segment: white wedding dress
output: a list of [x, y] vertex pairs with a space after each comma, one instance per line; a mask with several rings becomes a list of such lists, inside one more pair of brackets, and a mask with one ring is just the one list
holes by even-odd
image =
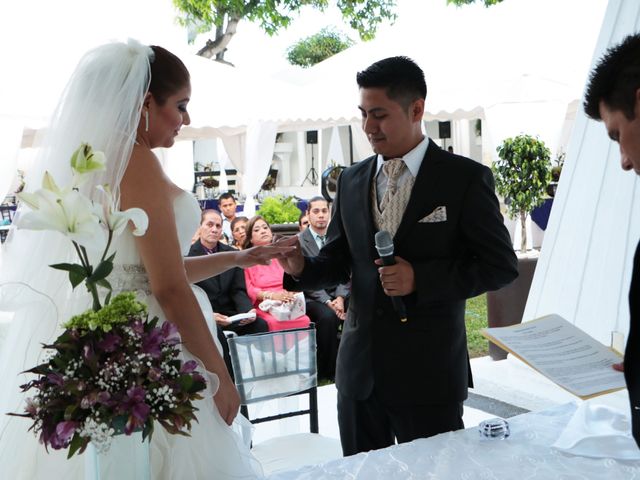
[[[204, 375], [209, 381], [203, 400], [197, 401], [197, 422], [193, 422], [190, 437], [169, 434], [157, 423], [150, 445], [151, 479], [183, 480], [216, 479], [254, 479], [263, 477], [259, 462], [254, 458], [238, 433], [244, 428], [250, 428], [249, 422], [239, 415], [231, 429], [223, 420], [214, 405], [212, 387], [217, 389], [217, 376]], [[0, 479], [85, 479], [83, 455], [76, 455], [71, 460], [66, 460], [67, 450], [51, 450], [47, 453], [32, 432], [28, 432], [31, 420], [15, 417], [5, 418], [0, 435]], [[149, 313], [163, 319], [163, 315], [155, 298], [150, 292], [148, 280], [141, 262], [131, 233], [127, 230], [118, 240], [115, 246], [116, 254], [114, 270], [109, 278], [115, 293], [124, 290], [134, 290], [149, 305]], [[183, 255], [188, 253], [191, 239], [199, 224], [200, 209], [196, 200], [186, 191], [174, 198], [174, 207], [178, 236]], [[52, 337], [52, 329], [42, 329], [37, 322], [22, 322], [13, 326], [17, 332], [9, 332], [5, 346], [15, 352], [21, 351], [18, 346], [9, 342], [26, 342], [24, 348], [31, 351], [24, 355], [25, 359], [42, 354], [37, 351], [40, 344], [51, 340], [60, 333], [59, 328]], [[206, 294], [197, 286], [192, 287], [211, 329], [215, 332], [212, 310]], [[17, 388], [15, 379], [19, 371], [11, 372], [2, 371], [6, 365], [0, 365], [0, 379], [10, 379], [8, 384], [3, 382], [1, 388]], [[65, 321], [71, 312], [58, 312], [60, 324]], [[16, 405], [2, 411], [23, 411], [23, 405]], [[187, 350], [183, 350], [184, 359], [194, 359]], [[220, 346], [214, 332], [213, 337], [219, 350]], [[85, 297], [86, 307], [90, 306], [89, 299]], [[70, 302], [78, 309], [78, 301]], [[31, 332], [24, 332], [25, 328], [31, 328]], [[36, 365], [26, 363], [25, 368]]]

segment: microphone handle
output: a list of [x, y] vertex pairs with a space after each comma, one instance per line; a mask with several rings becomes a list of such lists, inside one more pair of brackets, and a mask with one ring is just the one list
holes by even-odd
[[[390, 297], [395, 310], [400, 317], [401, 322], [407, 322], [407, 317], [406, 310], [402, 298], [397, 296]], [[380, 256], [384, 266], [389, 266], [397, 264], [394, 257], [392, 253], [391, 255]]]

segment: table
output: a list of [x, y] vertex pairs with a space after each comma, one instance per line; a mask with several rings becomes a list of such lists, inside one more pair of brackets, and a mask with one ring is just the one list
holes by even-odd
[[563, 454], [551, 448], [577, 408], [576, 403], [569, 403], [541, 411], [529, 413], [510, 418], [511, 437], [504, 440], [482, 440], [475, 427], [389, 447], [287, 472], [277, 473], [268, 478], [272, 480], [345, 480], [408, 480], [427, 479], [448, 480], [531, 479], [542, 480], [557, 479], [576, 480], [583, 479], [640, 480], [640, 461], [619, 461], [611, 459], [594, 459]]

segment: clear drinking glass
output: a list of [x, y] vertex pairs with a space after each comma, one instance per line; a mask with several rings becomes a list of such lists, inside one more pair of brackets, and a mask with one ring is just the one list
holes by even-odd
[[491, 440], [500, 440], [508, 438], [510, 435], [510, 430], [508, 422], [501, 418], [493, 418], [481, 422], [478, 427], [481, 438]]

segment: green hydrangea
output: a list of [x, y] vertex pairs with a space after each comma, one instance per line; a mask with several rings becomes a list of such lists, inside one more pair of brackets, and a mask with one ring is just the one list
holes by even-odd
[[95, 330], [99, 328], [105, 332], [110, 331], [114, 325], [127, 323], [131, 317], [147, 316], [147, 306], [137, 300], [134, 292], [124, 292], [117, 295], [106, 305], [97, 311], [88, 310], [81, 314], [73, 316], [69, 321], [64, 324], [64, 327], [68, 329]]

